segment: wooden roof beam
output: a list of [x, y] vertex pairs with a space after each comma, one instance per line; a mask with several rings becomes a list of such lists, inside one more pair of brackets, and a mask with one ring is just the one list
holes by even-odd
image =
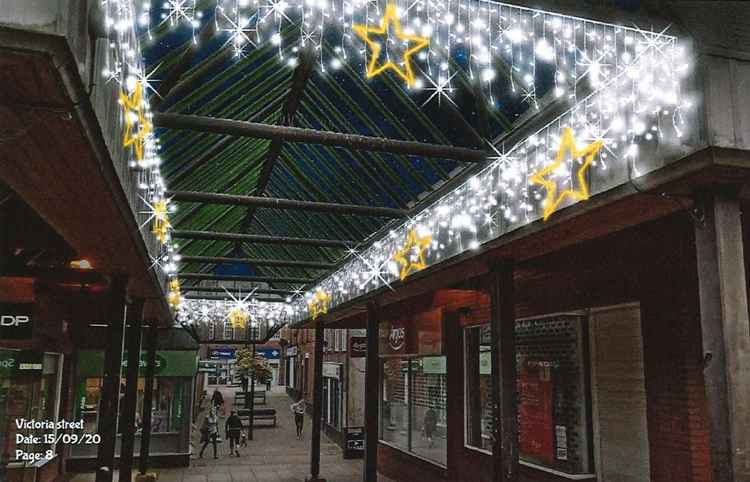
[[154, 125], [161, 128], [183, 129], [244, 137], [282, 140], [288, 142], [296, 142], [334, 146], [366, 151], [449, 159], [461, 162], [484, 162], [488, 154], [484, 151], [461, 147], [391, 139], [286, 126], [282, 126], [202, 116], [166, 113], [154, 113]]
[[[215, 287], [189, 286], [181, 285], [181, 291], [186, 293], [189, 292], [214, 293], [226, 293], [227, 290], [231, 293], [237, 292], [239, 289], [235, 287], [225, 287], [221, 286]], [[293, 295], [296, 293], [292, 290], [288, 290], [269, 288], [251, 288], [245, 287], [241, 290], [248, 292], [252, 290], [257, 294], [265, 294], [278, 295], [284, 297]]]
[[257, 196], [230, 195], [230, 194], [189, 191], [167, 191], [166, 196], [176, 201], [231, 205], [278, 209], [312, 211], [317, 212], [397, 218], [407, 216], [407, 211], [395, 208], [357, 205], [287, 199]]
[[186, 239], [218, 240], [231, 241], [244, 241], [257, 243], [285, 245], [285, 244], [328, 247], [339, 248], [346, 248], [355, 245], [357, 242], [346, 240], [320, 239], [310, 238], [299, 238], [282, 236], [260, 235], [237, 233], [218, 232], [183, 230], [174, 230], [171, 234], [173, 238]]
[[[201, 300], [210, 300], [221, 301], [231, 299], [229, 296], [202, 295], [193, 295], [189, 294], [182, 297], [186, 299]], [[280, 303], [284, 303], [287, 301], [283, 298], [256, 297], [258, 298], [253, 298], [254, 300], [259, 302]]]
[[262, 266], [304, 268], [323, 269], [332, 269], [336, 267], [336, 264], [323, 262], [311, 261], [286, 260], [257, 258], [235, 257], [207, 256], [181, 256], [181, 261], [184, 263], [196, 262], [197, 263], [241, 263]]
[[234, 275], [224, 275], [209, 273], [179, 273], [178, 278], [182, 280], [187, 280], [191, 279], [196, 280], [238, 281], [242, 282], [277, 283], [296, 283], [305, 284], [312, 283], [315, 279], [294, 277], [278, 277], [256, 276]]

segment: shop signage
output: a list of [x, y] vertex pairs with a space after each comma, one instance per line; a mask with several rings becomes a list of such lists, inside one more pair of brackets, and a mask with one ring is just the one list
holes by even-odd
[[341, 364], [335, 363], [323, 363], [322, 369], [323, 371], [323, 377], [338, 379], [340, 379]]
[[209, 358], [216, 359], [236, 359], [236, 349], [228, 348], [215, 348], [213, 349], [209, 349]]
[[344, 458], [350, 458], [361, 457], [364, 451], [364, 431], [363, 427], [347, 427], [345, 435], [345, 445]]
[[[171, 376], [178, 377], [187, 376], [192, 377], [197, 373], [198, 361], [196, 350], [158, 350], [156, 356], [155, 375], [160, 377]], [[79, 350], [78, 355], [77, 370], [80, 377], [101, 377], [103, 373], [104, 359], [104, 352], [101, 350]], [[139, 367], [139, 372], [140, 376], [145, 376], [146, 356], [146, 352], [141, 351]], [[124, 362], [122, 367], [126, 367], [126, 362]]]
[[390, 321], [382, 324], [379, 331], [380, 337], [379, 343], [381, 356], [416, 355], [443, 355], [443, 345], [442, 331], [443, 325], [443, 308], [436, 308], [411, 316]]
[[266, 348], [260, 349], [260, 348], [256, 350], [257, 354], [267, 359], [278, 359], [280, 356], [280, 351], [279, 349], [271, 348]]
[[[160, 374], [166, 369], [167, 363], [166, 359], [160, 354], [156, 352], [155, 361], [154, 374]], [[148, 354], [145, 352], [141, 352], [139, 362], [139, 371], [144, 371], [147, 367]], [[127, 370], [128, 363], [127, 350], [123, 354], [122, 368]]]
[[545, 361], [535, 360], [523, 362], [521, 369], [519, 387], [519, 425], [520, 452], [522, 456], [550, 464], [554, 462], [555, 455], [553, 437], [555, 433], [555, 427], [553, 417], [553, 391], [552, 368], [556, 363]]
[[33, 304], [8, 304], [2, 303], [0, 306], [0, 339], [11, 339], [15, 340], [24, 339], [31, 339], [33, 334], [33, 322], [31, 314], [34, 308]]
[[296, 356], [298, 352], [298, 347], [296, 346], [291, 346], [293, 347], [288, 347], [286, 351], [286, 356], [289, 357]]
[[367, 337], [350, 337], [349, 356], [352, 358], [362, 358], [366, 356], [367, 352]]
[[18, 351], [12, 350], [0, 350], [0, 375], [8, 377], [18, 374], [43, 373], [43, 366], [44, 354], [31, 350], [22, 350]]
[[491, 368], [492, 370], [491, 361], [491, 353], [489, 350], [487, 351], [480, 352], [479, 357], [479, 371], [480, 375], [491, 375]]
[[441, 356], [442, 357], [426, 357], [422, 359], [422, 372], [425, 374], [446, 374], [446, 358]]

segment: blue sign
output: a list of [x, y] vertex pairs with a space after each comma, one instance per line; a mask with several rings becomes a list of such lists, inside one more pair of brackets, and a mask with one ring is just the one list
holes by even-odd
[[219, 349], [209, 349], [209, 358], [214, 359], [236, 359], [236, 349], [224, 348]]
[[264, 348], [262, 349], [257, 349], [257, 354], [262, 356], [267, 359], [279, 359], [281, 353], [280, 349], [274, 348]]

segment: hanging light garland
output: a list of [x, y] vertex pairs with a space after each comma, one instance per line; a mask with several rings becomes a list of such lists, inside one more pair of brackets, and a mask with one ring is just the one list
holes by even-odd
[[[318, 293], [326, 293], [325, 310], [408, 276], [533, 221], [552, 219], [557, 210], [640, 175], [639, 162], [641, 151], [668, 156], [678, 151], [690, 136], [692, 103], [682, 90], [690, 68], [690, 56], [673, 36], [485, 0], [424, 0], [379, 2], [371, 0], [217, 0], [214, 18], [217, 34], [227, 36], [238, 58], [249, 48], [269, 43], [278, 47], [279, 60], [295, 66], [299, 60], [285, 57], [284, 42], [296, 42], [291, 51], [312, 46], [321, 72], [340, 68], [345, 63], [361, 67], [366, 77], [396, 74], [411, 92], [428, 91], [427, 102], [452, 98], [452, 81], [459, 70], [478, 81], [490, 105], [495, 105], [502, 72], [503, 87], [533, 108], [540, 108], [542, 79], [549, 79], [551, 96], [566, 99], [571, 108], [513, 146], [488, 146], [496, 152], [485, 169], [362, 251], [303, 296], [256, 310], [273, 320], [300, 320], [322, 313], [318, 303], [310, 303]], [[158, 6], [143, 3], [144, 10], [135, 13], [131, 0], [104, 0], [105, 22], [111, 34], [111, 50], [103, 76], [123, 89], [120, 97], [124, 110], [124, 137], [136, 151], [130, 166], [138, 170], [151, 207], [171, 209], [159, 171], [158, 142], [151, 133], [148, 106], [140, 113], [134, 99], [148, 91], [149, 76], [143, 70], [135, 34], [137, 19], [148, 27], [152, 8], [161, 8], [162, 20], [173, 26], [186, 25], [194, 31], [200, 26], [200, 15], [193, 0], [172, 0]], [[175, 267], [168, 220], [152, 231], [164, 244], [161, 266]], [[179, 311], [192, 320], [207, 305], [183, 303]], [[298, 39], [281, 34], [292, 24], [300, 26]], [[502, 59], [508, 71], [498, 72], [495, 59]], [[213, 304], [211, 309], [228, 314], [228, 308]], [[143, 142], [142, 160], [135, 148]]]

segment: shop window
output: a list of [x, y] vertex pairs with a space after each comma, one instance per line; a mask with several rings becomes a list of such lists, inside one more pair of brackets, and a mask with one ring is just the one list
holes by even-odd
[[493, 444], [493, 421], [491, 364], [491, 337], [489, 325], [465, 328], [464, 344], [465, 362], [465, 412], [466, 416], [465, 441], [467, 446], [491, 452]]
[[[49, 441], [54, 439], [57, 432], [46, 428], [36, 429], [18, 428], [15, 422], [19, 419], [56, 422], [57, 418], [56, 408], [58, 391], [60, 355], [35, 353], [30, 355], [34, 362], [39, 362], [41, 370], [25, 373], [17, 369], [20, 358], [30, 354], [14, 350], [0, 350], [0, 361], [4, 361], [0, 369], [0, 445], [10, 456], [10, 461], [14, 461], [16, 450], [22, 450], [28, 453], [44, 453], [48, 450], [54, 450], [54, 445]], [[18, 434], [26, 437], [35, 436], [39, 442], [35, 444], [16, 443]]]
[[[519, 457], [524, 462], [571, 474], [589, 473], [591, 469], [591, 442], [588, 428], [590, 391], [586, 384], [583, 341], [584, 317], [571, 315], [518, 320], [515, 327], [516, 345], [519, 435]], [[465, 328], [465, 425], [466, 445], [483, 450], [491, 450], [493, 429], [492, 416], [490, 338], [489, 325]]]
[[447, 458], [447, 418], [446, 403], [447, 395], [446, 356], [424, 356], [426, 357], [392, 358], [386, 359], [383, 363], [383, 393], [381, 407], [381, 440], [401, 449], [408, 451], [444, 466]]
[[231, 323], [227, 322], [224, 325], [224, 329], [223, 336], [225, 340], [232, 340], [233, 338], [233, 331], [234, 331], [232, 326]]

